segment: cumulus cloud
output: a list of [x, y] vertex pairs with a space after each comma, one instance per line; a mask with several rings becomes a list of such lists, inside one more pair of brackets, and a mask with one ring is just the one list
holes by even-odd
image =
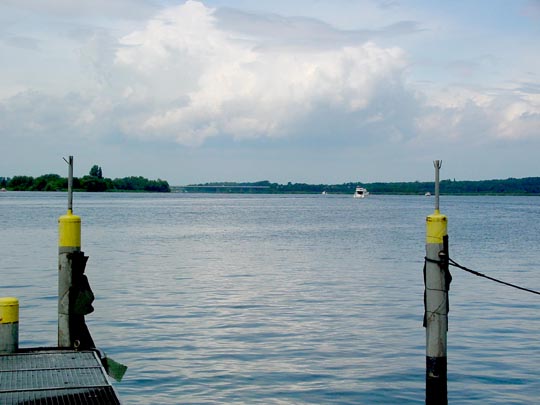
[[[412, 21], [400, 21], [377, 30], [339, 30], [313, 19], [251, 14], [228, 9], [214, 9], [196, 1], [189, 0], [185, 4], [164, 9], [129, 33], [115, 36], [115, 31], [104, 29], [89, 30], [73, 39], [85, 42], [77, 54], [87, 68], [83, 73], [86, 79], [92, 76], [94, 85], [79, 88], [73, 82], [73, 91], [63, 97], [36, 91], [25, 91], [0, 102], [1, 132], [45, 133], [72, 132], [97, 137], [113, 133], [146, 141], [158, 140], [196, 146], [216, 137], [243, 140], [294, 137], [361, 143], [394, 142], [437, 135], [454, 141], [466, 137], [510, 140], [539, 137], [540, 111], [538, 84], [534, 80], [504, 89], [482, 89], [456, 85], [429, 91], [406, 79], [415, 66], [401, 47], [380, 45], [395, 38], [420, 32], [419, 24]], [[19, 39], [14, 45], [30, 48], [33, 43]], [[470, 70], [479, 65], [459, 64]]]
[[111, 124], [107, 117], [106, 110], [102, 103], [95, 103], [95, 99], [85, 97], [78, 93], [70, 93], [63, 96], [53, 96], [37, 91], [23, 91], [0, 104], [0, 132], [3, 136], [29, 140], [33, 138], [48, 138], [53, 137], [57, 142], [70, 138], [74, 139], [78, 138], [93, 137], [96, 130], [103, 131], [105, 123]]
[[509, 141], [539, 138], [540, 114], [540, 96], [528, 87], [525, 92], [523, 88], [497, 89], [474, 89], [457, 86], [436, 93], [432, 93], [425, 103], [421, 113], [416, 119], [417, 132], [419, 137], [427, 137], [436, 135], [449, 141], [467, 141], [471, 144], [484, 144], [493, 140], [505, 140]]
[[539, 138], [539, 134], [540, 123], [540, 97], [538, 94], [534, 95], [530, 94], [521, 94], [519, 97], [503, 106], [500, 110], [500, 117], [496, 134], [500, 137], [507, 139]]
[[[136, 74], [144, 87], [137, 90], [127, 89], [130, 98], [136, 92], [151, 95], [157, 106], [149, 115], [137, 117], [132, 129], [141, 137], [166, 136], [186, 144], [197, 144], [209, 137], [224, 134], [237, 138], [276, 137], [291, 135], [290, 130], [301, 131], [295, 123], [308, 122], [307, 118], [314, 113], [342, 111], [350, 115], [352, 122], [371, 107], [381, 87], [395, 86], [401, 90], [401, 76], [407, 62], [403, 51], [397, 48], [382, 48], [369, 41], [344, 45], [337, 42], [333, 48], [260, 46], [268, 36], [266, 28], [259, 39], [251, 26], [248, 32], [222, 30], [213, 10], [195, 1], [189, 1], [184, 5], [172, 8], [160, 13], [141, 30], [120, 39], [121, 48], [116, 52], [115, 67]], [[385, 111], [371, 111], [371, 115]]]

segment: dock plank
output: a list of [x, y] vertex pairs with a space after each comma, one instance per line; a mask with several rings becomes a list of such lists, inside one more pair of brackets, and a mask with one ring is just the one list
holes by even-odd
[[0, 355], [0, 403], [8, 405], [23, 404], [63, 404], [67, 405], [76, 404], [121, 404], [107, 377], [97, 352], [92, 350], [86, 351], [39, 349], [27, 349], [20, 352]]

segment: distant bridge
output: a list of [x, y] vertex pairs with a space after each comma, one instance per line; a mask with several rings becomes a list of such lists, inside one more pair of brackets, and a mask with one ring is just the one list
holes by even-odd
[[191, 185], [187, 186], [171, 186], [171, 192], [223, 192], [254, 191], [256, 190], [259, 191], [271, 188], [268, 186], [242, 185], [230, 185], [232, 186], [224, 185]]

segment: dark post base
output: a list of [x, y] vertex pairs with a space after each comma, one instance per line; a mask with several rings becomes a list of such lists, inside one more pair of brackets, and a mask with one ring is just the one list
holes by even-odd
[[448, 405], [447, 392], [447, 357], [426, 357], [426, 398], [425, 405]]

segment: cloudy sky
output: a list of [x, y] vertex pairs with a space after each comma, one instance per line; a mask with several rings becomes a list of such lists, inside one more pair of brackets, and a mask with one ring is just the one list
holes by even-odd
[[75, 176], [86, 175], [93, 164], [101, 165], [105, 177], [141, 176], [166, 179], [173, 185], [212, 181], [256, 181], [325, 183], [432, 180], [434, 159], [443, 159], [442, 178], [477, 179], [540, 176], [540, 0], [293, 0], [1, 0], [0, 7], [0, 176], [68, 174], [62, 156], [75, 155]]

